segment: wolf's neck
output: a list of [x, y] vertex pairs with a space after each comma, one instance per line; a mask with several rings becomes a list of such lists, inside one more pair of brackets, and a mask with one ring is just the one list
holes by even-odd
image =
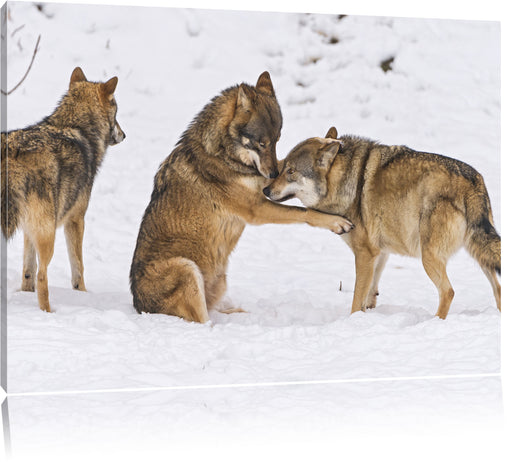
[[89, 129], [95, 132], [100, 132], [109, 133], [110, 131], [108, 126], [100, 115], [91, 111], [86, 107], [82, 106], [78, 107], [77, 102], [72, 99], [67, 93], [62, 99], [51, 115], [50, 115], [44, 120], [49, 124], [59, 128], [72, 128]]
[[110, 133], [110, 128], [104, 117], [97, 113], [93, 113], [85, 108], [78, 110], [74, 101], [66, 95], [62, 100], [51, 115], [44, 120], [49, 124], [59, 128], [78, 128], [78, 129], [92, 132], [98, 136], [104, 137], [108, 142], [108, 136]]
[[74, 109], [73, 104], [64, 97], [64, 98], [52, 114], [44, 119], [43, 123], [61, 131], [65, 136], [68, 129], [72, 139], [79, 143], [81, 150], [88, 153], [88, 155], [94, 157], [94, 165], [99, 166], [102, 161], [108, 147], [110, 138], [110, 126], [93, 114], [88, 112], [83, 111], [79, 113]]
[[328, 191], [323, 201], [322, 207], [325, 207], [327, 211], [343, 214], [350, 214], [350, 211], [358, 207], [363, 188], [365, 182], [366, 166], [369, 156], [369, 152], [352, 152], [351, 154], [339, 155], [333, 164], [329, 176], [328, 187]]
[[226, 90], [220, 95], [216, 97], [199, 113], [193, 126], [190, 128], [191, 134], [198, 138], [208, 154], [213, 155], [221, 154], [224, 150], [230, 148], [227, 134], [229, 125], [233, 120], [236, 104], [237, 86]]

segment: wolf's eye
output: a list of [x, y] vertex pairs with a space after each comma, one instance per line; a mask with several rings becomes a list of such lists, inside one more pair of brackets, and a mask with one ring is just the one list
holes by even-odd
[[287, 174], [291, 175], [296, 172], [295, 171], [294, 169], [290, 167], [290, 168], [287, 169]]
[[259, 142], [259, 146], [263, 148], [267, 147], [266, 146], [266, 143], [264, 142]]

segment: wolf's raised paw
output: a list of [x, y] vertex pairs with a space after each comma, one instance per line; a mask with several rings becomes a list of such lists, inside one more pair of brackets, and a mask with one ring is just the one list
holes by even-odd
[[348, 220], [342, 217], [339, 217], [341, 218], [337, 221], [336, 225], [332, 231], [339, 235], [350, 232], [354, 227], [354, 225]]

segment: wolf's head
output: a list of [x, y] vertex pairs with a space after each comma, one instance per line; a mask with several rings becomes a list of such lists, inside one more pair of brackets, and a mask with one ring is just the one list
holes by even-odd
[[327, 193], [327, 175], [337, 154], [342, 146], [342, 142], [336, 139], [337, 135], [336, 130], [333, 126], [328, 132], [325, 138], [310, 138], [300, 143], [294, 147], [284, 160], [282, 169], [278, 177], [268, 186], [263, 190], [264, 194], [272, 200], [280, 202], [296, 197], [307, 207], [315, 207], [318, 203]]
[[73, 112], [66, 114], [69, 123], [73, 123], [79, 126], [84, 124], [88, 124], [92, 130], [96, 130], [99, 136], [104, 137], [107, 145], [114, 145], [123, 141], [126, 136], [116, 119], [117, 113], [117, 103], [115, 99], [114, 94], [118, 81], [118, 77], [113, 77], [106, 82], [88, 82], [81, 68], [77, 67], [73, 71], [70, 79], [69, 90], [66, 98], [70, 100], [70, 102], [73, 106]]
[[245, 84], [238, 85], [235, 113], [228, 130], [231, 138], [234, 154], [246, 165], [255, 167], [261, 175], [267, 178], [275, 178], [279, 174], [276, 153], [276, 144], [279, 139], [282, 126], [282, 117], [279, 105], [277, 101], [269, 73], [265, 71], [259, 77], [255, 87]]

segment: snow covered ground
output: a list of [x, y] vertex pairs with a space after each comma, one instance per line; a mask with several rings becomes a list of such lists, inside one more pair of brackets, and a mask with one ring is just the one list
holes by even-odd
[[404, 381], [215, 389], [198, 389], [67, 395], [10, 397], [8, 401], [10, 420], [10, 444], [13, 461], [37, 461], [144, 460], [159, 461], [304, 460], [333, 461], [352, 459], [360, 461], [385, 460], [445, 461], [450, 460], [476, 461], [480, 460], [507, 461], [510, 455], [500, 430], [503, 422], [500, 378], [489, 378]]
[[[304, 225], [247, 227], [230, 261], [227, 298], [248, 312], [229, 315], [213, 312], [211, 324], [201, 325], [162, 315], [139, 315], [132, 308], [128, 274], [140, 220], [151, 195], [153, 175], [195, 114], [220, 90], [243, 80], [253, 84], [264, 69], [270, 71], [285, 120], [277, 157], [283, 157], [300, 139], [324, 134], [332, 124], [342, 133], [355, 133], [391, 144], [406, 144], [415, 149], [443, 153], [468, 162], [483, 174], [491, 197], [497, 229], [501, 226], [500, 169], [500, 65], [499, 24], [487, 22], [328, 15], [280, 14], [48, 4], [40, 12], [32, 3], [10, 3], [8, 25], [8, 88], [12, 87], [24, 72], [39, 33], [42, 41], [29, 77], [8, 101], [8, 129], [35, 123], [50, 112], [66, 88], [72, 69], [79, 65], [92, 81], [118, 75], [118, 119], [128, 138], [109, 150], [96, 181], [86, 219], [84, 249], [86, 293], [73, 291], [62, 229], [57, 236], [55, 255], [49, 269], [50, 301], [55, 313], [40, 312], [35, 294], [19, 292], [23, 249], [21, 232], [8, 245], [8, 386], [11, 393], [218, 384], [494, 373], [500, 370], [500, 317], [488, 282], [475, 262], [463, 250], [450, 261], [448, 272], [456, 293], [447, 321], [436, 319], [437, 293], [418, 260], [394, 256], [390, 259], [382, 279], [377, 309], [349, 316], [354, 280], [353, 255], [336, 235]], [[385, 73], [379, 64], [392, 57], [392, 70]]]

